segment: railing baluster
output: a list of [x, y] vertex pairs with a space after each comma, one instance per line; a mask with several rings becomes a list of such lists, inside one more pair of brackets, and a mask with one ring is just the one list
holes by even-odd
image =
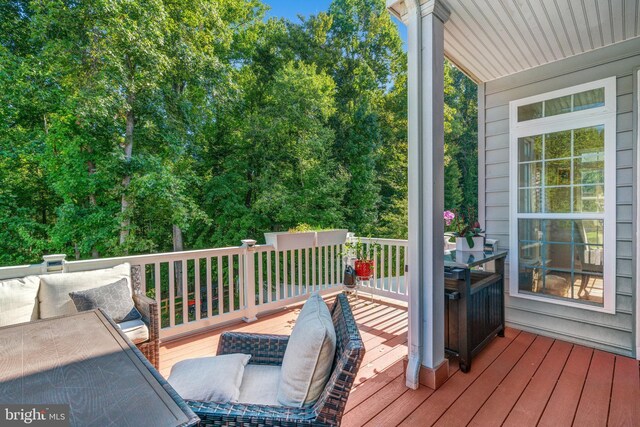
[[181, 266], [181, 273], [182, 302], [182, 306], [183, 324], [189, 323], [189, 314], [188, 316], [189, 302], [188, 277], [187, 275], [188, 271], [188, 264], [187, 260], [180, 260], [179, 262]]
[[213, 309], [212, 305], [213, 295], [212, 270], [211, 257], [207, 256], [206, 259], [206, 275], [207, 297], [207, 317], [213, 317]]
[[397, 293], [401, 294], [400, 279], [401, 273], [400, 269], [401, 247], [400, 245], [396, 246], [396, 257], [395, 261], [396, 273], [396, 289]]
[[175, 326], [175, 276], [174, 271], [175, 269], [173, 260], [168, 263], [169, 265], [169, 326], [171, 327]]
[[282, 299], [286, 299], [289, 295], [288, 284], [288, 255], [289, 251], [287, 250], [288, 251], [283, 251], [283, 257], [284, 255], [283, 264], [283, 292]]
[[380, 274], [380, 285], [378, 286], [380, 289], [384, 289], [384, 269], [385, 265], [384, 260], [385, 262], [384, 256], [384, 252], [387, 247], [387, 245], [380, 245], [380, 266], [379, 270]]
[[276, 266], [275, 271], [275, 278], [276, 282], [275, 297], [276, 301], [280, 301], [280, 252], [276, 250], [275, 253]]
[[297, 266], [298, 277], [297, 290], [297, 295], [301, 295], [302, 294], [303, 284], [303, 279], [302, 258], [302, 249], [298, 249]]
[[223, 280], [223, 256], [221, 255], [217, 257], [218, 289], [218, 315], [222, 315], [224, 312], [224, 299], [225, 301], [224, 290], [225, 288]]
[[234, 268], [233, 255], [228, 255], [228, 271], [229, 271], [228, 275], [229, 283], [228, 282], [229, 290], [229, 312], [233, 312], [235, 309], [235, 303], [234, 280]]
[[312, 246], [311, 251], [311, 255], [312, 283], [312, 292], [316, 292], [317, 280], [317, 265], [316, 252], [316, 248]]
[[392, 272], [392, 258], [393, 246], [388, 244], [387, 249], [388, 247], [387, 260], [387, 283], [388, 289], [389, 291], [393, 291], [393, 287], [392, 280], [393, 277]]
[[310, 293], [309, 288], [310, 283], [311, 285], [311, 279], [309, 275], [309, 262], [311, 261], [310, 257], [311, 253], [311, 248], [307, 248], [304, 252], [305, 258], [304, 268], [305, 276], [304, 283], [305, 281], [305, 293], [309, 294]]
[[[264, 292], [263, 287], [264, 289], [263, 270], [263, 256], [262, 251], [258, 252], [258, 278], [257, 282], [259, 286], [259, 292], [258, 296], [259, 300], [259, 304], [263, 304], [264, 302], [263, 298]], [[250, 256], [254, 256], [253, 254]]]
[[373, 247], [373, 252], [374, 265], [373, 278], [373, 287], [377, 289], [379, 289], [377, 278], [379, 270], [378, 268], [378, 264], [377, 247]]
[[322, 288], [325, 289], [328, 287], [329, 277], [329, 261], [328, 254], [329, 250], [327, 245], [323, 248], [324, 268], [324, 282]]
[[267, 258], [267, 284], [268, 288], [267, 299], [267, 303], [271, 302], [273, 297], [272, 292], [272, 262], [271, 264], [272, 252], [268, 250], [266, 260]]
[[160, 262], [154, 262], [154, 277], [155, 295], [155, 299], [160, 311], [160, 317], [162, 317], [162, 302], [161, 281]]
[[200, 320], [201, 316], [201, 303], [200, 286], [201, 288], [200, 281], [200, 259], [195, 257], [194, 262], [194, 269], [195, 275], [194, 279], [195, 309], [195, 321]]
[[248, 305], [247, 298], [248, 296], [245, 291], [246, 291], [244, 284], [245, 282], [245, 272], [243, 259], [244, 255], [237, 255], [238, 263], [238, 279], [237, 288], [239, 296], [238, 307], [236, 308], [240, 309]]
[[143, 263], [141, 263], [139, 267], [140, 269], [141, 290], [141, 293], [146, 296], [147, 290], [147, 285], [146, 280], [147, 272], [146, 270], [147, 264]]

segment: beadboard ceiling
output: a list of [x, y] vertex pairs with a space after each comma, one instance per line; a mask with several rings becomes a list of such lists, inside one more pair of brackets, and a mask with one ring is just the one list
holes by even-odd
[[[445, 55], [477, 81], [484, 82], [493, 80], [531, 68], [640, 36], [640, 0], [441, 0], [451, 12], [450, 18], [445, 24]], [[400, 18], [406, 13], [403, 0], [388, 0], [387, 4], [391, 12]]]

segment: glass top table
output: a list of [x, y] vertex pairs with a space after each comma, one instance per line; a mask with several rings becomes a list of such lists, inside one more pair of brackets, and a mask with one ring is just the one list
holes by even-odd
[[445, 267], [454, 267], [466, 269], [469, 269], [507, 256], [508, 251], [504, 250], [492, 251], [494, 252], [486, 251], [466, 251], [448, 250], [445, 251], [444, 262]]

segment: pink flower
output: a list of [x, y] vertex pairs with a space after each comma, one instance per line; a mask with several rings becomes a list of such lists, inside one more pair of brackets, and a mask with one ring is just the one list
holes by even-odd
[[455, 217], [455, 214], [452, 212], [448, 210], [446, 211], [444, 211], [444, 220], [446, 225], [449, 226]]

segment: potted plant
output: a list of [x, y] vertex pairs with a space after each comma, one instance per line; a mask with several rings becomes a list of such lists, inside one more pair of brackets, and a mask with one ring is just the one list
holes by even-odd
[[362, 243], [359, 237], [356, 241], [352, 241], [345, 243], [346, 256], [348, 260], [355, 259], [354, 267], [355, 267], [356, 276], [361, 279], [369, 279], [373, 277], [375, 262], [374, 257], [374, 253], [381, 248], [380, 244], [376, 242], [369, 244]]
[[457, 251], [476, 251], [480, 252], [484, 250], [484, 240], [483, 231], [479, 223], [475, 218], [474, 211], [470, 208], [466, 217], [462, 213], [455, 211], [444, 211], [444, 217], [445, 223], [452, 236], [450, 240], [451, 242], [455, 241]]

